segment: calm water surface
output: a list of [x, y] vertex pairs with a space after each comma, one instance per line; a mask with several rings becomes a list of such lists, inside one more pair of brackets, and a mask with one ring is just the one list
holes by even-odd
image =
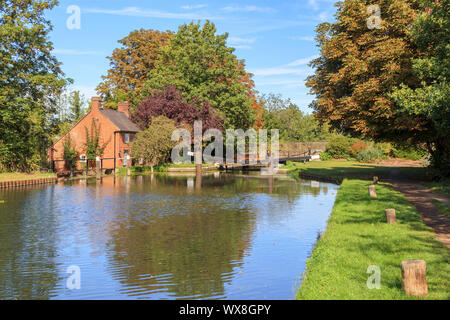
[[[337, 190], [336, 185], [311, 181], [297, 181], [284, 177], [263, 177], [258, 175], [216, 174], [202, 177], [200, 186], [193, 177], [162, 175], [130, 177], [106, 177], [102, 181], [84, 180], [49, 186], [4, 190], [0, 192], [0, 236], [0, 299], [250, 299], [293, 299], [308, 257], [317, 238], [318, 231], [325, 229]], [[69, 275], [67, 267], [77, 265], [81, 272], [81, 290], [70, 290], [65, 286]]]

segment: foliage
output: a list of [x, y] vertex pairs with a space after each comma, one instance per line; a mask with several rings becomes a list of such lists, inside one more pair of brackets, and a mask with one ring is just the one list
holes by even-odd
[[222, 122], [220, 117], [215, 110], [212, 109], [209, 103], [200, 101], [200, 99], [193, 97], [189, 103], [187, 103], [181, 92], [174, 86], [167, 86], [161, 91], [156, 89], [151, 96], [147, 98], [136, 107], [131, 119], [138, 124], [143, 129], [148, 128], [152, 119], [158, 116], [164, 116], [174, 121], [177, 126], [182, 126], [186, 124], [193, 128], [194, 121], [198, 120], [202, 120], [203, 130], [213, 128], [222, 129]]
[[85, 148], [87, 159], [94, 159], [98, 156], [102, 155], [104, 149], [100, 142], [100, 124], [97, 126], [95, 123], [94, 119], [92, 119], [90, 130], [86, 127], [85, 128], [86, 137]]
[[382, 17], [379, 29], [369, 29], [366, 22], [368, 17], [367, 9], [374, 1], [360, 0], [345, 0], [337, 3], [336, 23], [322, 23], [316, 28], [318, 45], [320, 49], [320, 56], [310, 64], [315, 68], [315, 74], [307, 78], [307, 85], [316, 97], [312, 105], [320, 119], [328, 121], [333, 128], [348, 133], [377, 140], [389, 140], [405, 141], [410, 138], [420, 140], [429, 128], [422, 115], [400, 114], [397, 107], [387, 95], [391, 90], [402, 83], [413, 86], [418, 85], [418, 79], [413, 74], [411, 59], [418, 54], [414, 44], [408, 32], [419, 6], [416, 0], [384, 0], [377, 2], [380, 8]]
[[[325, 232], [316, 245], [307, 263], [307, 270], [296, 298], [301, 299], [362, 299], [385, 300], [414, 299], [405, 294], [402, 288], [401, 261], [409, 259], [424, 259], [427, 263], [427, 279], [429, 287], [428, 299], [449, 299], [448, 284], [448, 271], [449, 251], [441, 242], [437, 241], [432, 230], [425, 226], [420, 215], [404, 196], [383, 183], [377, 185], [378, 199], [371, 199], [367, 192], [367, 186], [373, 182], [358, 180], [344, 180], [338, 191], [334, 206]], [[370, 275], [366, 272], [369, 265], [377, 265], [381, 270], [381, 288], [377, 290], [367, 290], [367, 280]], [[397, 224], [393, 225], [386, 224], [384, 212], [385, 208], [395, 208], [397, 216]]]
[[79, 121], [86, 113], [86, 111], [84, 107], [85, 103], [85, 99], [84, 95], [79, 92], [81, 91], [76, 90], [69, 93], [68, 101], [70, 108], [71, 113], [70, 120], [73, 123]]
[[423, 4], [427, 6], [427, 10], [418, 14], [412, 28], [409, 33], [417, 46], [423, 53], [413, 59], [413, 71], [421, 83], [405, 83], [396, 88], [390, 96], [400, 108], [398, 112], [405, 116], [422, 118], [429, 129], [427, 134], [423, 136], [422, 142], [427, 142], [429, 151], [432, 157], [432, 166], [439, 170], [439, 175], [450, 176], [450, 106], [449, 102], [450, 96], [450, 46], [450, 0], [439, 1], [421, 0]]
[[281, 142], [293, 142], [297, 141], [302, 142], [309, 142], [324, 141], [330, 136], [327, 124], [321, 124], [316, 120], [314, 115], [306, 115], [294, 104], [288, 99], [284, 100], [280, 95], [269, 94], [260, 96], [260, 100], [263, 106], [263, 118], [264, 128], [268, 130], [274, 129], [278, 129]]
[[437, 208], [440, 213], [449, 217], [450, 217], [450, 206], [449, 206], [446, 204], [434, 199], [432, 199], [432, 201], [433, 205]]
[[51, 9], [58, 3], [54, 0], [42, 0], [38, 2], [27, 0], [1, 0], [0, 5], [0, 150], [1, 170], [15, 170], [30, 171], [42, 164], [46, 156], [46, 150], [50, 143], [50, 138], [56, 127], [54, 122], [57, 111], [56, 99], [68, 82], [60, 68], [60, 64], [52, 54], [53, 47], [47, 36], [52, 28], [49, 21], [45, 19], [45, 11]]
[[388, 156], [392, 155], [393, 147], [391, 143], [387, 142], [379, 142], [375, 144], [377, 148], [378, 148], [383, 151], [384, 156]]
[[401, 158], [413, 160], [419, 160], [423, 158], [426, 154], [427, 153], [425, 149], [421, 148], [420, 146], [408, 145], [395, 145], [395, 146], [392, 150], [392, 155], [397, 158]]
[[158, 58], [161, 54], [161, 48], [167, 45], [172, 35], [171, 31], [162, 32], [155, 30], [149, 30], [142, 29], [133, 31], [126, 37], [118, 41], [122, 46], [114, 50], [111, 57], [107, 57], [110, 61], [110, 68], [106, 76], [103, 76], [103, 81], [97, 88], [98, 92], [103, 95], [105, 102], [103, 107], [110, 108], [117, 108], [117, 102], [128, 100], [134, 106], [140, 101], [142, 89], [148, 73], [155, 68], [155, 64]]
[[77, 152], [75, 148], [72, 143], [71, 136], [69, 133], [65, 139], [64, 137], [63, 144], [63, 159], [66, 160], [72, 160], [76, 158], [77, 156]]
[[368, 147], [364, 142], [365, 141], [358, 141], [354, 143], [350, 147], [352, 155], [354, 156], [356, 155]]
[[342, 135], [335, 135], [331, 139], [330, 138], [325, 151], [332, 157], [338, 159], [338, 158], [342, 159], [346, 158], [345, 159], [349, 158], [353, 156], [351, 148], [356, 139], [347, 137]]
[[324, 151], [325, 152], [321, 152], [319, 156], [320, 156], [320, 160], [323, 161], [328, 161], [333, 159], [333, 158], [328, 152]]
[[363, 149], [356, 154], [356, 159], [361, 162], [372, 162], [380, 160], [383, 158], [383, 151], [380, 149], [374, 146], [370, 146], [364, 149]]
[[169, 160], [171, 149], [175, 146], [175, 142], [171, 141], [172, 133], [176, 128], [175, 123], [166, 117], [161, 115], [151, 119], [151, 123], [148, 128], [141, 132], [137, 133], [136, 138], [132, 146], [132, 156], [137, 159], [142, 159], [146, 165], [153, 167], [159, 164], [165, 163]]
[[247, 75], [240, 62], [233, 53], [234, 49], [226, 46], [226, 40], [229, 34], [216, 35], [216, 29], [213, 23], [206, 21], [203, 26], [198, 23], [185, 24], [179, 27], [178, 32], [172, 36], [167, 46], [161, 47], [161, 54], [155, 63], [155, 68], [148, 73], [148, 80], [145, 84], [145, 92], [150, 95], [155, 88], [160, 90], [169, 85], [175, 85], [183, 94], [189, 103], [195, 97], [210, 103], [212, 107], [222, 114], [224, 121], [224, 127], [247, 128], [254, 124], [255, 118], [249, 91], [241, 78]]

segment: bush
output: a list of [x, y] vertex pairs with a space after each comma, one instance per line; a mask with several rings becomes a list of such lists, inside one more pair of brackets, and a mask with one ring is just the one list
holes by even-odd
[[395, 145], [392, 151], [392, 155], [396, 158], [402, 158], [412, 160], [419, 160], [423, 158], [426, 154], [426, 150], [418, 146], [404, 145]]
[[353, 144], [352, 144], [350, 149], [351, 149], [352, 156], [355, 156], [360, 153], [360, 152], [368, 147], [364, 142], [365, 141], [358, 141]]
[[376, 147], [372, 146], [365, 149], [364, 149], [359, 153], [357, 154], [356, 159], [361, 162], [373, 162], [379, 160], [383, 158], [383, 151]]
[[352, 157], [352, 153], [351, 148], [352, 144], [356, 142], [358, 140], [339, 135], [332, 138], [330, 140], [326, 148], [326, 152], [333, 158], [343, 158], [347, 159]]
[[392, 147], [391, 143], [387, 142], [384, 142], [380, 143], [376, 143], [376, 145], [375, 145], [378, 149], [382, 150], [383, 154], [386, 156], [388, 156], [392, 154], [393, 147]]
[[328, 152], [324, 151], [325, 152], [321, 152], [320, 155], [320, 160], [323, 161], [327, 161], [332, 160], [332, 157]]

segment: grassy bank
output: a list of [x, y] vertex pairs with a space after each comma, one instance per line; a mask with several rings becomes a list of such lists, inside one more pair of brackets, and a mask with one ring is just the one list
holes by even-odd
[[24, 173], [13, 172], [9, 173], [0, 173], [0, 182], [13, 181], [33, 180], [34, 179], [53, 178], [57, 176], [53, 173], [38, 173], [40, 172], [34, 173], [29, 173], [31, 174]]
[[439, 211], [441, 213], [450, 217], [450, 206], [449, 206], [445, 204], [440, 202], [440, 201], [433, 199], [432, 201], [434, 205]]
[[364, 179], [368, 179], [375, 175], [381, 178], [391, 177], [392, 171], [395, 171], [395, 173], [404, 177], [413, 178], [417, 180], [426, 180], [426, 168], [422, 167], [397, 167], [393, 168], [391, 167], [372, 164], [362, 163], [354, 161], [343, 161], [334, 160], [330, 161], [312, 161], [304, 164], [300, 162], [293, 163], [289, 166], [284, 166], [281, 168], [286, 168], [298, 171], [300, 170], [309, 173], [329, 176], [332, 177], [341, 177], [345, 178], [347, 177]]
[[429, 187], [431, 191], [432, 191], [435, 193], [440, 194], [449, 198], [450, 198], [450, 179], [444, 179], [444, 180], [437, 182], [431, 182], [423, 183], [428, 187]]
[[[356, 179], [352, 180], [345, 179], [338, 192], [334, 207], [325, 233], [316, 245], [308, 262], [302, 284], [297, 294], [297, 299], [411, 299], [402, 291], [401, 268], [402, 259], [424, 259], [427, 264], [427, 278], [429, 289], [428, 299], [449, 299], [450, 271], [449, 265], [450, 251], [440, 242], [436, 240], [432, 230], [424, 225], [420, 216], [413, 206], [409, 204], [403, 195], [384, 184], [377, 185], [378, 199], [370, 199], [367, 189], [370, 182]], [[368, 289], [366, 283], [370, 274], [366, 273], [369, 265], [377, 265], [381, 270], [381, 289]], [[397, 225], [386, 225], [384, 209], [395, 208], [397, 215]]]

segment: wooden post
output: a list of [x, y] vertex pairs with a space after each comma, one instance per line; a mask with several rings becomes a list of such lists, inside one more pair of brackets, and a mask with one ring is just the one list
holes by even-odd
[[428, 290], [426, 278], [426, 262], [423, 260], [404, 260], [401, 265], [402, 267], [402, 285], [403, 289], [407, 295], [411, 296], [420, 297], [426, 297], [428, 293]]
[[97, 180], [100, 180], [101, 178], [102, 173], [101, 170], [101, 161], [99, 156], [97, 156], [96, 159], [96, 176]]
[[374, 185], [378, 183], [379, 180], [377, 176], [373, 176], [373, 183]]
[[377, 198], [377, 195], [375, 189], [375, 185], [369, 185], [368, 189], [370, 197], [375, 198]]
[[396, 224], [396, 216], [395, 209], [385, 209], [385, 212], [388, 225], [389, 224]]

